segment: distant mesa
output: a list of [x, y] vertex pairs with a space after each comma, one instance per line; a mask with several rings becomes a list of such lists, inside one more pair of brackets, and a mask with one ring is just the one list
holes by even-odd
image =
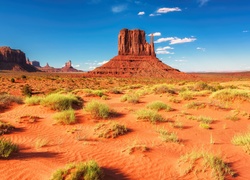
[[39, 71], [36, 67], [32, 66], [29, 62], [27, 63], [26, 57], [25, 53], [20, 50], [12, 49], [10, 47], [4, 46], [2, 47], [0, 47], [0, 70], [6, 70], [23, 71], [34, 72]]
[[134, 30], [122, 29], [118, 36], [118, 55], [113, 58], [102, 66], [98, 67], [92, 71], [88, 72], [89, 75], [96, 76], [104, 76], [127, 77], [169, 77], [185, 75], [185, 73], [180, 72], [180, 71], [169, 66], [160, 61], [156, 56], [154, 48], [154, 38], [152, 34], [150, 44], [146, 42], [145, 31], [137, 29]]
[[81, 72], [81, 71], [74, 68], [72, 66], [71, 60], [67, 61], [69, 62], [66, 62], [64, 67], [60, 68], [56, 68], [49, 66], [48, 62], [44, 67], [41, 67], [38, 69], [44, 72]]

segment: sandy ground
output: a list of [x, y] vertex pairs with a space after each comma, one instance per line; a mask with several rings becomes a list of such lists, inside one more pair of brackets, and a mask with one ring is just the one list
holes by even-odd
[[[19, 105], [15, 104], [0, 114], [0, 120], [10, 123], [16, 127], [16, 131], [2, 136], [9, 139], [20, 146], [20, 151], [8, 159], [0, 159], [0, 179], [5, 180], [14, 180], [27, 179], [42, 180], [49, 179], [56, 170], [63, 167], [70, 162], [79, 162], [94, 159], [102, 167], [106, 180], [119, 179], [132, 179], [130, 180], [151, 179], [163, 180], [174, 179], [196, 179], [193, 175], [180, 176], [179, 172], [178, 163], [179, 157], [194, 150], [205, 150], [220, 155], [225, 162], [229, 163], [231, 167], [237, 174], [236, 178], [228, 177], [226, 179], [234, 179], [245, 180], [250, 179], [250, 156], [246, 153], [238, 146], [234, 146], [231, 142], [232, 137], [238, 133], [249, 132], [250, 128], [250, 121], [247, 117], [242, 115], [239, 120], [235, 121], [225, 119], [232, 111], [236, 109], [241, 112], [250, 113], [250, 102], [235, 101], [230, 104], [230, 109], [225, 110], [210, 106], [200, 109], [187, 109], [185, 105], [191, 101], [210, 103], [211, 99], [207, 96], [203, 97], [196, 97], [192, 100], [183, 100], [179, 103], [174, 103], [169, 101], [170, 97], [178, 95], [162, 94], [151, 94], [140, 97], [140, 103], [134, 104], [119, 101], [123, 94], [114, 94], [108, 93], [108, 100], [103, 100], [98, 97], [85, 97], [83, 93], [84, 104], [94, 99], [107, 104], [118, 113], [117, 117], [112, 118], [105, 120], [98, 120], [94, 119], [86, 112], [83, 109], [75, 110], [77, 123], [73, 125], [61, 125], [55, 124], [52, 117], [55, 112], [45, 107], [39, 105], [31, 106], [24, 104]], [[175, 110], [170, 112], [162, 111], [158, 112], [168, 121], [154, 124], [148, 122], [138, 121], [135, 114], [136, 110], [143, 108], [150, 102], [160, 100], [171, 106]], [[110, 139], [98, 138], [93, 131], [98, 122], [105, 122], [110, 120], [118, 122], [127, 126], [129, 133], [114, 139]], [[163, 127], [170, 132], [175, 132], [180, 140], [180, 143], [167, 143], [162, 141], [156, 130]], [[188, 115], [197, 116], [206, 116], [211, 117], [214, 121], [211, 125], [211, 129], [204, 129], [199, 127], [199, 122], [187, 118]], [[144, 152], [139, 150], [129, 153], [129, 148], [138, 145], [146, 146], [148, 150]], [[38, 138], [46, 140], [48, 143], [44, 147], [36, 148], [35, 143]], [[181, 129], [172, 127], [175, 122], [181, 122], [183, 126]], [[34, 116], [38, 117], [35, 122], [31, 122], [29, 116]], [[238, 81], [233, 82], [223, 82], [237, 85]], [[20, 94], [20, 92], [12, 89], [12, 93]], [[204, 179], [209, 179], [208, 175], [204, 174]], [[248, 84], [250, 81], [247, 80], [242, 83]], [[212, 137], [214, 144], [209, 143]]]

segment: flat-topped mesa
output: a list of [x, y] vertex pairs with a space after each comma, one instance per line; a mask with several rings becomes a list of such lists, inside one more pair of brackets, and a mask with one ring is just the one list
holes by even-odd
[[26, 64], [26, 58], [25, 53], [20, 50], [12, 49], [10, 47], [4, 46], [5, 47], [0, 47], [0, 62], [6, 62], [22, 64]]
[[155, 55], [153, 39], [153, 34], [151, 37], [151, 42], [150, 44], [146, 42], [145, 33], [145, 31], [137, 29], [134, 30], [122, 29], [119, 34], [118, 37], [118, 55], [124, 55], [143, 56], [151, 56], [155, 57], [157, 55]]

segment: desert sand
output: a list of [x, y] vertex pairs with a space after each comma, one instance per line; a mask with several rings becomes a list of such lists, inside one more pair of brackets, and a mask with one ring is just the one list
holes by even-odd
[[[149, 79], [103, 78], [87, 78], [80, 74], [66, 74], [26, 73], [24, 79], [21, 73], [13, 73], [5, 72], [0, 74], [1, 78], [1, 93], [7, 93], [24, 98], [20, 89], [27, 83], [32, 87], [33, 96], [43, 96], [49, 93], [61, 90], [68, 93], [73, 93], [83, 99], [83, 107], [74, 110], [77, 122], [71, 125], [54, 124], [53, 115], [55, 111], [41, 105], [30, 105], [13, 103], [5, 109], [1, 109], [0, 116], [0, 121], [8, 122], [16, 128], [12, 132], [1, 136], [19, 145], [19, 152], [15, 153], [6, 159], [0, 159], [0, 172], [2, 180], [13, 180], [28, 179], [41, 180], [50, 179], [55, 171], [69, 163], [95, 160], [103, 171], [104, 179], [111, 180], [128, 179], [132, 180], [149, 179], [163, 180], [174, 179], [198, 179], [192, 171], [184, 175], [178, 163], [181, 156], [192, 151], [206, 151], [219, 156], [226, 162], [235, 173], [235, 177], [226, 176], [226, 179], [234, 179], [245, 180], [250, 179], [250, 155], [243, 150], [241, 146], [236, 146], [231, 143], [233, 136], [239, 133], [245, 133], [250, 131], [250, 101], [236, 99], [225, 102], [211, 97], [212, 91], [207, 91], [202, 94], [195, 94], [191, 99], [186, 99], [180, 96], [182, 88], [193, 88], [201, 81], [211, 85], [219, 85], [224, 88], [235, 88], [250, 91], [250, 78], [248, 74], [243, 75], [227, 74], [209, 74], [203, 75], [195, 74], [193, 79]], [[161, 110], [157, 112], [167, 121], [153, 123], [137, 119], [136, 113], [138, 109], [146, 108], [147, 104], [158, 100], [168, 105], [174, 110], [170, 111]], [[129, 129], [128, 133], [116, 138], [101, 138], [96, 135], [94, 129], [98, 123], [114, 121], [124, 125]], [[117, 115], [106, 119], [96, 119], [84, 110], [85, 105], [93, 99], [107, 104]], [[121, 97], [125, 94], [134, 94], [141, 90], [149, 89], [157, 84], [167, 84], [175, 88], [175, 93], [163, 93], [145, 92], [140, 94], [138, 103], [121, 102]], [[178, 135], [178, 142], [164, 142], [157, 131], [162, 128]], [[210, 117], [213, 121], [208, 129], [200, 127], [199, 122], [190, 118], [199, 116]], [[95, 95], [90, 96], [82, 89], [104, 89], [105, 99]], [[201, 179], [211, 179], [210, 172], [199, 172], [197, 176]], [[204, 105], [199, 108], [188, 108], [187, 105], [194, 101]], [[46, 144], [41, 147], [34, 146], [38, 139], [46, 140]], [[114, 94], [110, 90], [115, 88], [119, 89], [122, 94]], [[14, 83], [10, 81], [11, 77], [15, 79]], [[192, 90], [192, 92], [201, 92], [201, 90]], [[141, 149], [135, 147], [146, 147]]]

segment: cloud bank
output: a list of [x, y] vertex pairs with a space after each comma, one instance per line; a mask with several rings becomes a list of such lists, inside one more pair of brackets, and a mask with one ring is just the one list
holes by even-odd
[[186, 37], [182, 39], [177, 37], [169, 37], [165, 38], [160, 38], [153, 43], [160, 43], [170, 41], [169, 45], [170, 43], [170, 45], [177, 44], [187, 43], [192, 42], [196, 40], [197, 40], [197, 39], [193, 37], [189, 38], [186, 38]]
[[125, 4], [121, 5], [113, 6], [111, 10], [112, 10], [113, 13], [119, 13], [125, 11], [127, 9], [127, 5], [123, 5]]

